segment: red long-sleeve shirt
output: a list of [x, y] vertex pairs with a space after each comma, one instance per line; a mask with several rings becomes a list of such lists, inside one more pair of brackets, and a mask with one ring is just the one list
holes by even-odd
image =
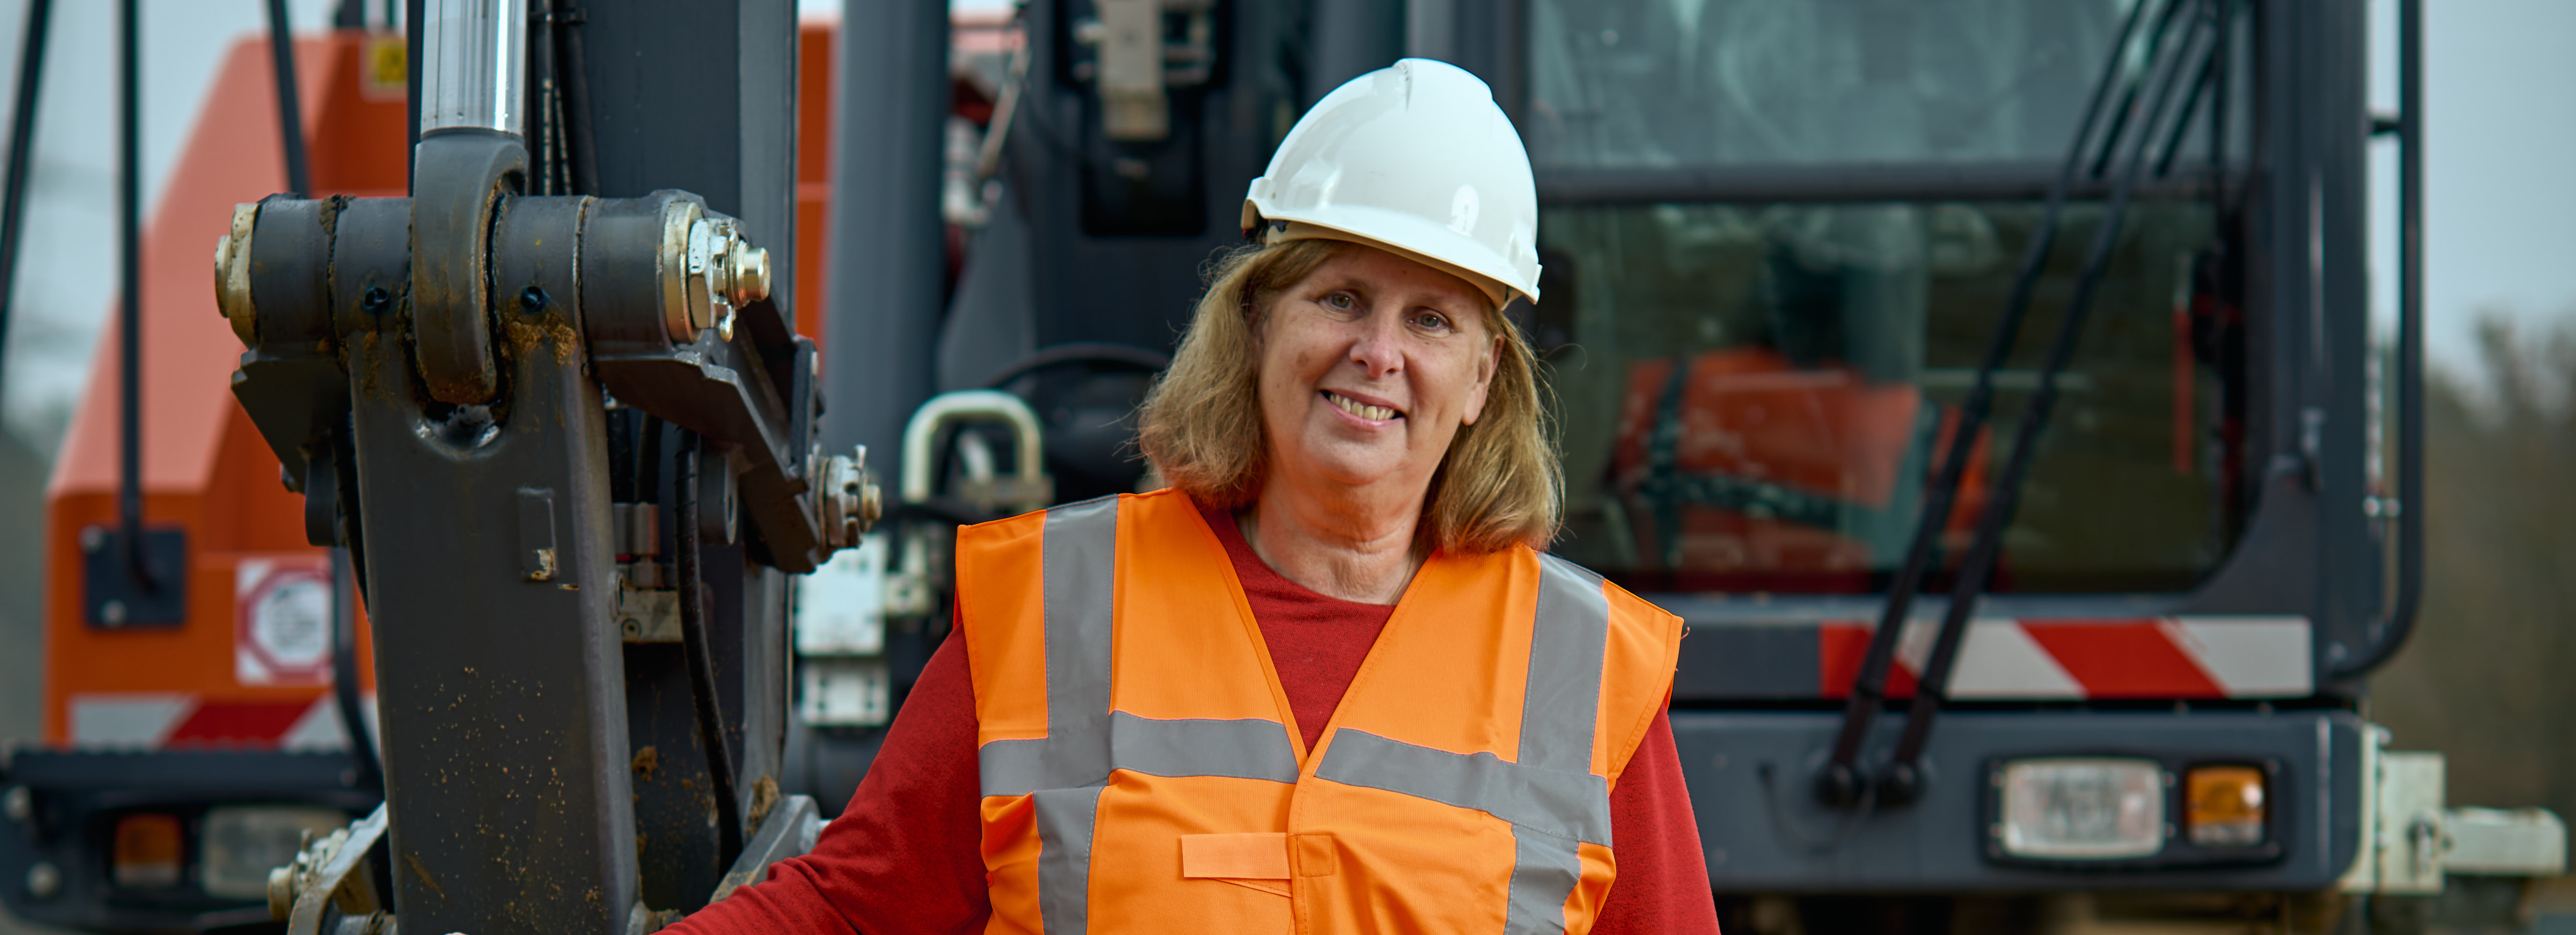
[[[666, 929], [676, 935], [740, 935], [784, 931], [878, 935], [980, 932], [990, 912], [981, 841], [976, 715], [964, 649], [953, 635], [935, 652], [891, 727], [877, 758], [843, 814], [828, 825], [813, 853], [777, 864], [766, 882], [746, 888]], [[1659, 713], [1610, 798], [1618, 874], [1592, 931], [1601, 935], [1719, 932], [1705, 866], [1667, 718]], [[1227, 548], [1305, 741], [1311, 750], [1394, 608], [1327, 598], [1281, 577], [1253, 553], [1230, 516], [1212, 511], [1205, 516]]]

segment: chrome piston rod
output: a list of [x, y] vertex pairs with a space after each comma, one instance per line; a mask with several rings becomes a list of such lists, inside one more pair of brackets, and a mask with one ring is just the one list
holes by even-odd
[[467, 128], [495, 130], [524, 138], [527, 0], [426, 0], [422, 41], [420, 131], [425, 135], [442, 129]]

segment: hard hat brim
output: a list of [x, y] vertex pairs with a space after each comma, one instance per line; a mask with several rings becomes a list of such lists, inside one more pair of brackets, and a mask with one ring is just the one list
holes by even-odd
[[[1264, 217], [1270, 229], [1264, 233], [1269, 243], [1308, 239], [1338, 240], [1372, 247], [1454, 275], [1479, 290], [1497, 311], [1507, 305], [1515, 295], [1537, 300], [1535, 283], [1525, 288], [1505, 278], [1509, 272], [1477, 268], [1491, 263], [1490, 251], [1468, 238], [1418, 218], [1398, 212], [1342, 205], [1332, 212], [1342, 224], [1330, 225], [1293, 217]], [[1454, 245], [1460, 249], [1443, 251], [1457, 256], [1453, 258], [1398, 244], [1419, 244], [1433, 247]]]

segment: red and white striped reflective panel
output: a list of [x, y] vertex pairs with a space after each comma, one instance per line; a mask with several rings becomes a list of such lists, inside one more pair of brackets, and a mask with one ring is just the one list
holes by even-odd
[[[2298, 698], [2314, 693], [2309, 620], [2296, 616], [2191, 616], [2126, 619], [1986, 618], [1971, 620], [1950, 679], [1948, 698], [1967, 700]], [[1861, 621], [1824, 622], [1819, 628], [1820, 683], [1827, 697], [1847, 697], [1875, 627]], [[1888, 696], [1910, 697], [1939, 632], [1938, 620], [1913, 620], [1904, 628], [1889, 675]]]
[[[69, 731], [74, 748], [141, 750], [196, 747], [228, 747], [320, 752], [346, 750], [348, 745], [334, 697], [326, 691], [309, 701], [259, 701], [209, 700], [189, 693], [95, 693], [74, 695], [69, 702]], [[364, 715], [372, 728], [377, 719], [373, 692], [362, 696]]]

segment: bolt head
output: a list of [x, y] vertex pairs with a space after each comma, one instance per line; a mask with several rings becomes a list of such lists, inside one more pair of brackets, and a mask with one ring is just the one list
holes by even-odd
[[703, 302], [693, 302], [697, 295], [703, 295], [703, 267], [693, 268], [693, 235], [703, 217], [702, 209], [695, 202], [675, 200], [666, 204], [662, 218], [662, 235], [656, 267], [661, 279], [660, 292], [665, 333], [674, 342], [693, 341], [701, 327], [699, 309]]
[[771, 270], [768, 250], [738, 243], [728, 256], [731, 299], [736, 306], [747, 305], [763, 300], [769, 295]]
[[23, 786], [14, 786], [0, 793], [0, 812], [12, 821], [24, 823], [32, 817], [33, 807], [31, 791]]
[[102, 623], [111, 626], [119, 626], [127, 621], [127, 609], [125, 603], [120, 600], [108, 600], [101, 605], [100, 616]]
[[50, 862], [39, 861], [28, 869], [25, 882], [26, 890], [31, 897], [40, 900], [50, 899], [60, 892], [63, 880], [60, 870]]
[[291, 916], [295, 893], [294, 869], [291, 865], [272, 868], [268, 875], [267, 890], [268, 904], [273, 917], [282, 922]]
[[214, 274], [218, 308], [228, 320], [237, 337], [246, 346], [255, 345], [257, 338], [256, 311], [250, 295], [249, 272], [252, 239], [260, 206], [255, 203], [236, 205], [227, 234], [219, 241], [214, 259]]
[[104, 528], [96, 526], [89, 526], [82, 529], [79, 534], [79, 545], [85, 553], [95, 553], [104, 547], [106, 535]]

